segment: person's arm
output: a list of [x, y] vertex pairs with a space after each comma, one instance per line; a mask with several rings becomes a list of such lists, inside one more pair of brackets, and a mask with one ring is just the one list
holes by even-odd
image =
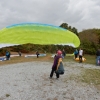
[[58, 68], [60, 64], [61, 61], [62, 63], [62, 58], [59, 58], [57, 68], [56, 70], [58, 70]]

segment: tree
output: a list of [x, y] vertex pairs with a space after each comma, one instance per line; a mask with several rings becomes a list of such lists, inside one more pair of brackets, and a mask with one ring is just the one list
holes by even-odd
[[72, 33], [73, 32], [78, 36], [79, 36], [76, 28], [74, 26], [72, 29]]
[[74, 33], [78, 36], [79, 36], [78, 33], [77, 29], [74, 27], [70, 26], [69, 27], [67, 23], [63, 23], [59, 26], [66, 29]]
[[68, 24], [67, 23], [63, 23], [59, 26], [66, 29], [68, 29]]

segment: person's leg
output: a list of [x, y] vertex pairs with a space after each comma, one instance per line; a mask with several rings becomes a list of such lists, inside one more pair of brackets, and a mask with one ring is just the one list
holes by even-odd
[[7, 55], [7, 60], [9, 60], [9, 57]]
[[7, 61], [7, 56], [5, 56], [6, 58]]
[[99, 57], [99, 67], [100, 65], [100, 55]]
[[82, 62], [82, 56], [79, 56], [79, 62]]
[[81, 62], [81, 56], [79, 54], [79, 62]]
[[57, 73], [56, 72], [56, 77], [59, 78], [59, 74]]
[[82, 61], [82, 55], [81, 57], [81, 63]]
[[78, 56], [78, 54], [76, 54], [76, 59]]
[[50, 78], [52, 78], [55, 70], [53, 67], [50, 74]]
[[37, 54], [37, 58], [39, 58], [39, 54]]
[[99, 58], [99, 67], [100, 65], [100, 56]]
[[96, 62], [97, 67], [98, 66], [98, 62], [99, 58], [98, 60], [99, 57], [97, 55]]
[[77, 58], [77, 54], [75, 54], [75, 60]]
[[98, 65], [98, 57], [96, 57], [96, 65]]

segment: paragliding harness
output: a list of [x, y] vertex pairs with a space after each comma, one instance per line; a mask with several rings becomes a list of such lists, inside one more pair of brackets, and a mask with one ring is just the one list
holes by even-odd
[[64, 74], [64, 70], [63, 63], [61, 61], [59, 67], [58, 65], [58, 70], [55, 72], [62, 75]]

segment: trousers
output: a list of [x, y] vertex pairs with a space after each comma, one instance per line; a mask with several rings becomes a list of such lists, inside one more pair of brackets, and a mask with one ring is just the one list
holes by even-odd
[[97, 56], [96, 60], [96, 64], [97, 66], [100, 65], [100, 56]]
[[[52, 78], [54, 73], [56, 70], [56, 68], [52, 68], [50, 75], [51, 79]], [[57, 73], [56, 72], [56, 77], [59, 78], [59, 74]]]

